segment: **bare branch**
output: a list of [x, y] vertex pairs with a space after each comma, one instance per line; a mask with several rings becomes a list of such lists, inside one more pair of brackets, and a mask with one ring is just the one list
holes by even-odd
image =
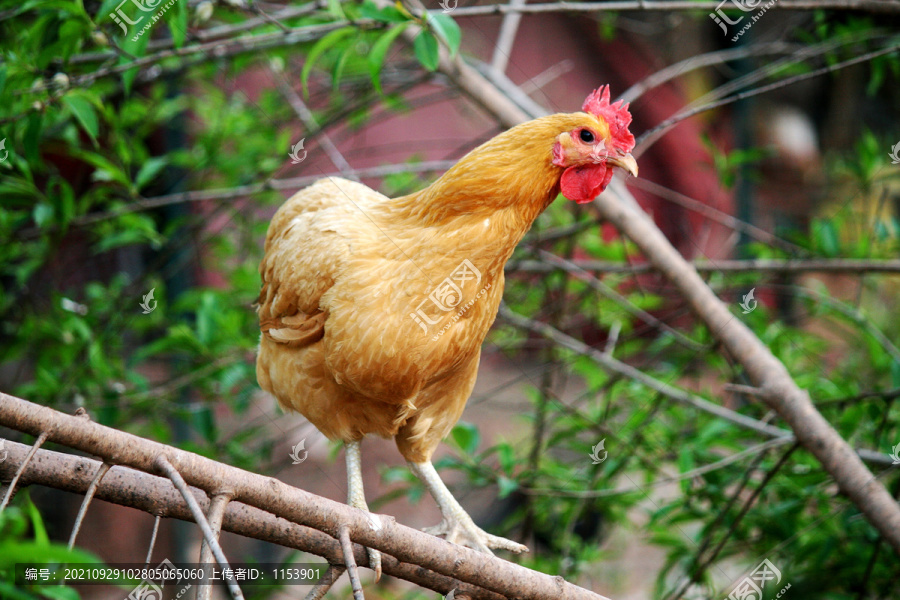
[[[331, 563], [341, 563], [343, 559], [339, 543], [330, 536], [314, 529], [293, 523], [264, 511], [239, 502], [233, 502], [228, 505], [223, 518], [222, 529], [240, 535], [273, 543], [323, 557]], [[154, 527], [155, 532], [161, 516], [193, 522], [192, 514], [183, 498], [169, 480], [121, 466], [114, 466], [98, 487], [96, 497], [105, 501], [137, 509], [157, 516]], [[40, 485], [84, 495], [100, 463], [94, 459], [40, 449], [36, 460], [23, 471], [21, 485]], [[431, 571], [414, 564], [404, 563], [388, 555], [383, 555], [383, 568], [385, 573], [408, 581], [441, 594], [445, 594], [458, 587], [468, 590], [474, 597], [487, 600], [505, 600], [502, 596]], [[0, 481], [8, 481], [23, 462], [29, 450], [27, 445], [6, 441], [9, 458], [0, 464]], [[209, 501], [206, 492], [192, 487], [191, 492], [202, 508], [207, 509]], [[365, 549], [357, 545], [354, 549], [357, 560], [366, 563]], [[149, 565], [152, 546], [146, 560]]]
[[[616, 194], [603, 194], [593, 201], [601, 214], [634, 242], [651, 262], [675, 285], [697, 314], [706, 324], [712, 334], [745, 370], [752, 385], [765, 391], [765, 401], [791, 428], [800, 443], [817, 458], [843, 491], [896, 551], [900, 552], [900, 507], [847, 443], [822, 416], [811, 403], [808, 393], [798, 387], [785, 367], [747, 326], [728, 310], [691, 266], [683, 258], [626, 191]], [[616, 186], [615, 191], [625, 186]]]
[[[177, 469], [173, 466], [164, 453], [160, 452], [152, 463], [156, 468], [166, 474], [182, 495], [203, 535], [204, 540], [209, 547], [219, 566], [224, 570], [229, 568], [229, 563], [216, 537], [199, 504], [190, 491], [185, 481]], [[243, 594], [236, 582], [232, 579], [227, 579], [227, 586], [231, 595], [234, 600], [243, 600]]]
[[[353, 541], [397, 558], [509, 597], [540, 600], [563, 596], [572, 600], [603, 600], [602, 596], [571, 584], [562, 579], [533, 571], [491, 555], [486, 555], [396, 523], [392, 517], [379, 515], [383, 527], [376, 531], [370, 526], [369, 513], [295, 488], [275, 479], [248, 472], [187, 452], [59, 412], [0, 392], [0, 424], [27, 433], [48, 432], [51, 441], [137, 469], [152, 473], [168, 463], [186, 483], [207, 491], [219, 490], [226, 486], [233, 491], [235, 500], [337, 537], [341, 527], [347, 527]], [[184, 501], [197, 503], [192, 495], [187, 494]], [[204, 513], [191, 509], [196, 519]]]

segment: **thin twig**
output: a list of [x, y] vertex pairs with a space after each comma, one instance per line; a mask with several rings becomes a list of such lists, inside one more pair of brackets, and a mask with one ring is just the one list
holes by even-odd
[[628, 103], [632, 102], [640, 97], [646, 92], [671, 80], [701, 68], [722, 64], [732, 61], [750, 57], [757, 57], [775, 54], [784, 54], [795, 51], [801, 46], [780, 41], [764, 44], [754, 44], [742, 47], [732, 48], [696, 55], [668, 66], [650, 75], [632, 86], [618, 97]]
[[650, 489], [692, 478], [720, 469], [746, 458], [767, 451], [772, 448], [791, 443], [795, 443], [795, 439], [791, 435], [772, 439], [758, 444], [712, 463], [693, 469], [677, 475], [657, 480], [642, 487], [633, 486], [602, 490], [567, 490], [543, 488], [521, 488], [521, 492], [530, 495], [561, 497], [586, 498], [595, 498], [615, 496], [638, 492], [646, 493]]
[[9, 502], [13, 494], [20, 476], [42, 444], [49, 438], [49, 431], [42, 431], [32, 446], [30, 451], [23, 461], [10, 483], [7, 491], [0, 506], [0, 513], [4, 510]]
[[544, 250], [538, 250], [539, 257], [561, 268], [568, 273], [576, 277], [603, 296], [619, 305], [632, 316], [636, 317], [652, 327], [670, 334], [682, 345], [695, 351], [701, 351], [707, 348], [703, 345], [693, 340], [674, 328], [658, 319], [649, 313], [637, 307], [626, 298], [599, 280], [590, 273], [582, 269], [572, 262]]
[[[164, 454], [159, 454], [153, 463], [165, 474], [179, 491], [190, 509], [195, 521], [202, 531], [205, 540], [212, 550], [218, 564], [223, 570], [231, 568], [203, 512], [178, 470], [172, 465]], [[243, 600], [243, 595], [238, 585], [232, 578], [227, 581], [227, 586], [234, 600]]]
[[346, 526], [342, 526], [339, 530], [339, 539], [345, 559], [345, 566], [350, 578], [353, 595], [354, 600], [365, 600], [359, 576], [352, 545], [349, 534], [349, 530]]
[[[220, 492], [212, 495], [207, 514], [207, 518], [210, 529], [215, 539], [219, 538], [223, 518], [228, 505], [231, 499], [231, 494], [227, 492]], [[209, 581], [210, 572], [204, 568], [204, 582], [198, 588], [196, 596], [198, 600], [210, 600], [212, 593], [212, 586]], [[199, 563], [205, 565], [211, 562], [213, 558], [211, 548], [204, 538], [201, 544]]]
[[153, 528], [151, 533], [151, 537], [145, 561], [145, 566], [149, 566], [157, 538], [161, 519], [161, 515], [157, 514], [154, 517], [154, 523]]
[[324, 178], [351, 175], [356, 178], [382, 177], [400, 173], [416, 173], [447, 170], [454, 165], [456, 161], [427, 161], [422, 163], [396, 164], [354, 170], [349, 173], [330, 173], [282, 179], [275, 179], [262, 183], [252, 184], [231, 188], [195, 191], [178, 193], [138, 200], [120, 209], [83, 216], [72, 220], [71, 225], [82, 226], [136, 212], [151, 210], [156, 208], [189, 202], [197, 202], [211, 200], [229, 200], [251, 196], [267, 190], [299, 189]]
[[746, 500], [737, 516], [732, 520], [728, 529], [707, 557], [698, 566], [683, 589], [669, 596], [673, 600], [680, 598], [688, 586], [700, 580], [707, 567], [716, 559], [735, 530], [768, 483], [772, 480], [796, 449], [800, 447], [800, 442], [795, 442], [791, 447], [787, 449], [776, 464], [768, 471], [763, 479]]
[[629, 184], [652, 193], [663, 199], [688, 209], [736, 231], [742, 232], [751, 237], [792, 254], [806, 252], [803, 248], [780, 238], [773, 234], [686, 195], [644, 178], [636, 178], [631, 180]]
[[[651, 129], [643, 133], [636, 141], [636, 149], [633, 153], [636, 158], [644, 152], [669, 129], [678, 123], [693, 116], [748, 98], [766, 93], [826, 74], [830, 73], [883, 56], [896, 52], [900, 49], [900, 44], [895, 44], [888, 47], [866, 53], [850, 59], [780, 80], [767, 85], [760, 86], [695, 108], [683, 111], [670, 118], [663, 121]], [[900, 11], [900, 2], [895, 4]]]
[[[794, 439], [791, 431], [765, 423], [711, 402], [705, 399], [665, 383], [580, 341], [573, 338], [547, 324], [520, 315], [510, 310], [504, 303], [500, 305], [499, 316], [514, 325], [537, 333], [564, 347], [594, 360], [606, 369], [634, 380], [675, 401], [686, 404], [740, 426], [773, 438]], [[877, 464], [890, 464], [890, 458], [882, 453], [864, 449], [858, 449], [853, 451], [862, 459]]]
[[343, 176], [358, 180], [354, 170], [327, 134], [320, 127], [313, 114], [294, 89], [287, 81], [282, 73], [276, 73], [270, 70], [280, 92], [297, 115], [308, 131], [316, 132], [316, 139], [327, 155]]
[[346, 570], [345, 566], [330, 564], [328, 570], [312, 588], [303, 600], [321, 600], [332, 586]]
[[85, 515], [100, 482], [109, 470], [111, 466], [108, 462], [103, 462], [98, 469], [86, 492], [76, 517], [68, 543], [68, 549], [71, 550], [73, 548], [79, 532]]
[[[521, 12], [516, 10], [510, 10], [503, 18], [495, 45], [490, 67], [497, 73], [505, 73], [521, 19]], [[511, 9], [516, 8], [520, 8], [526, 5], [526, 0], [510, 0], [509, 5]]]

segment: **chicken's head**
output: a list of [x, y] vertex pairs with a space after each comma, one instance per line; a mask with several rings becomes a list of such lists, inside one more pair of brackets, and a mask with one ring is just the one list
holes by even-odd
[[628, 127], [632, 119], [627, 106], [621, 100], [611, 105], [609, 87], [603, 86], [590, 94], [583, 104], [583, 118], [576, 127], [559, 135], [552, 151], [552, 163], [564, 169], [560, 182], [561, 193], [567, 198], [582, 204], [591, 201], [605, 189], [611, 180], [614, 167], [621, 167], [636, 177], [639, 171], [636, 162], [631, 153], [636, 142]]

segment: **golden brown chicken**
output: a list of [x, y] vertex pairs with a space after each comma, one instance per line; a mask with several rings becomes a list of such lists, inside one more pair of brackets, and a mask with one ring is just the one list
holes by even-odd
[[[269, 227], [260, 271], [263, 281], [259, 301], [261, 339], [256, 371], [261, 387], [274, 395], [283, 408], [300, 412], [328, 438], [345, 442], [350, 505], [367, 511], [361, 478], [360, 441], [368, 434], [394, 438], [401, 453], [435, 499], [444, 518], [431, 532], [487, 553], [492, 548], [523, 552], [525, 546], [480, 530], [451, 494], [430, 462], [434, 450], [459, 419], [476, 380], [481, 345], [496, 316], [504, 288], [504, 265], [536, 217], [561, 193], [572, 201], [589, 202], [606, 188], [617, 166], [637, 176], [627, 104], [609, 102], [608, 86], [591, 93], [580, 112], [547, 116], [512, 128], [470, 152], [432, 185], [412, 195], [391, 199], [359, 183], [327, 177], [294, 195], [278, 210]], [[380, 574], [380, 555], [370, 549], [370, 566]]]

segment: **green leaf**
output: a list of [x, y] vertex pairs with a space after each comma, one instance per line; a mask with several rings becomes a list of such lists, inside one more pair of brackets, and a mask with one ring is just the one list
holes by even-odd
[[[695, 468], [694, 456], [692, 450], [687, 446], [683, 446], [679, 452], [678, 460], [679, 472], [681, 474], [687, 473]], [[683, 493], [687, 494], [690, 490], [691, 482], [690, 478], [680, 479], [680, 484]]]
[[39, 511], [30, 498], [27, 499], [26, 508], [30, 517], [35, 543], [46, 545], [50, 543], [43, 521]]
[[55, 562], [88, 563], [103, 564], [98, 558], [86, 551], [75, 549], [70, 550], [61, 545], [9, 540], [0, 543], [0, 568], [8, 569], [13, 567], [17, 563], [32, 563], [43, 564]]
[[426, 13], [428, 23], [437, 36], [444, 41], [450, 50], [451, 56], [455, 56], [459, 49], [461, 41], [461, 30], [452, 17], [443, 13]]
[[505, 473], [512, 475], [516, 463], [514, 451], [511, 445], [505, 442], [501, 442], [496, 446], [499, 461], [501, 466]]
[[46, 586], [42, 587], [41, 592], [42, 595], [53, 600], [79, 600], [80, 597], [76, 589], [72, 587], [53, 585], [51, 586]]
[[508, 478], [504, 476], [500, 476], [498, 479], [499, 495], [498, 493], [500, 499], [506, 498], [509, 494], [518, 489], [518, 482], [514, 480]]
[[97, 136], [99, 133], [99, 122], [95, 111], [89, 100], [85, 97], [83, 93], [75, 91], [65, 95], [63, 101], [80, 123], [82, 127], [91, 138], [95, 145]]
[[166, 15], [175, 48], [181, 48], [186, 38], [188, 27], [188, 2], [180, 0], [176, 2], [174, 10], [169, 10]]
[[386, 6], [380, 9], [371, 1], [367, 1], [360, 6], [360, 17], [387, 23], [401, 23], [410, 21], [409, 17], [393, 6]]
[[53, 208], [48, 204], [44, 202], [36, 204], [32, 212], [32, 216], [38, 227], [42, 228], [52, 222], [54, 214]]
[[439, 47], [438, 42], [434, 35], [429, 32], [422, 30], [416, 37], [413, 44], [415, 55], [419, 61], [428, 71], [432, 71], [436, 70], [439, 63]]
[[475, 425], [460, 420], [453, 429], [451, 433], [453, 440], [462, 451], [470, 455], [475, 453], [480, 442], [480, 434]]
[[327, 4], [329, 12], [334, 18], [336, 20], [342, 20], [346, 21], [347, 17], [343, 9], [341, 4], [341, 0], [327, 0]]
[[402, 24], [392, 27], [379, 37], [372, 46], [368, 58], [370, 76], [374, 86], [379, 94], [383, 93], [380, 81], [380, 75], [388, 50], [399, 35], [405, 30], [409, 23], [407, 22]]
[[332, 78], [333, 89], [334, 93], [338, 91], [342, 74], [345, 66], [350, 55], [354, 53], [355, 49], [353, 44], [348, 44], [341, 52], [338, 57], [333, 66], [331, 74]]
[[138, 172], [135, 178], [135, 189], [140, 190], [152, 180], [168, 163], [167, 157], [154, 157], [146, 160]]
[[819, 221], [812, 226], [817, 240], [818, 249], [826, 256], [831, 257], [836, 257], [839, 253], [840, 246], [836, 229], [833, 221]]
[[72, 155], [85, 161], [96, 167], [97, 171], [94, 172], [93, 179], [101, 181], [115, 181], [121, 184], [127, 188], [131, 187], [131, 180], [121, 168], [107, 159], [107, 158], [97, 153], [76, 149], [71, 150]]
[[[142, 35], [134, 40], [135, 33], [130, 32], [121, 44], [124, 51], [138, 58], [145, 56], [145, 51], [151, 37], [146, 34]], [[139, 68], [132, 68], [122, 73], [122, 78], [123, 84], [126, 94], [130, 94], [133, 82], [140, 70]], [[119, 65], [126, 64], [133, 60], [124, 55], [119, 61]]]
[[35, 111], [28, 116], [28, 121], [23, 141], [25, 157], [31, 165], [39, 165], [41, 161], [39, 150], [41, 138], [42, 122], [43, 113]]
[[305, 95], [309, 96], [308, 87], [308, 79], [311, 71], [316, 61], [324, 52], [350, 35], [355, 33], [356, 29], [352, 27], [346, 27], [334, 31], [321, 38], [311, 49], [307, 56], [301, 72], [301, 84]]

